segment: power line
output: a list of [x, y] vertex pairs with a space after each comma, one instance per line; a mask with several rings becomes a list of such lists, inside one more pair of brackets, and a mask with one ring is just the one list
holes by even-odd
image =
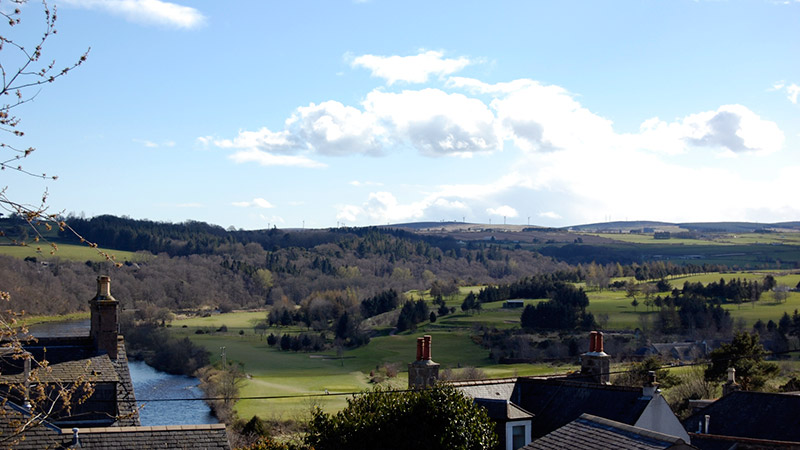
[[[268, 400], [338, 396], [355, 395], [363, 394], [366, 391], [356, 391], [354, 392], [343, 392], [331, 393], [283, 395], [263, 396], [232, 397], [228, 398], [218, 397], [205, 397], [182, 399], [174, 398], [152, 399], [137, 399], [137, 403], [142, 402], [161, 402], [194, 401], [201, 400], [205, 401], [244, 400]], [[703, 360], [676, 366], [672, 365], [663, 365], [658, 367], [658, 369], [666, 369], [680, 367], [690, 367], [710, 364], [711, 360]], [[775, 356], [800, 352], [800, 349], [793, 349], [784, 351], [764, 353], [763, 357]], [[601, 373], [601, 375], [615, 375], [628, 373], [632, 373], [634, 369], [627, 369], [623, 370], [611, 371]], [[568, 376], [570, 380], [586, 379], [595, 377], [596, 375], [589, 375], [573, 374]], [[384, 394], [409, 392], [414, 391], [413, 389], [395, 389], [397, 390], [377, 391]], [[568, 375], [564, 373], [553, 373], [551, 374], [534, 376], [531, 378], [543, 378], [563, 376]], [[739, 357], [723, 358], [717, 359], [717, 361], [731, 361], [746, 358], [749, 356], [737, 356]], [[468, 380], [471, 381], [484, 381], [482, 380]]]

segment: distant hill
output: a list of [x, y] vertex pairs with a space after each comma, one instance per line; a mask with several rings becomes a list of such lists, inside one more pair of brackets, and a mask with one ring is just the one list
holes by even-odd
[[564, 228], [576, 231], [580, 231], [584, 232], [589, 231], [601, 232], [606, 231], [620, 231], [627, 232], [633, 229], [653, 228], [665, 231], [672, 231], [669, 229], [676, 229], [681, 228], [681, 224], [653, 221], [613, 221], [615, 222], [596, 223], [570, 226]]

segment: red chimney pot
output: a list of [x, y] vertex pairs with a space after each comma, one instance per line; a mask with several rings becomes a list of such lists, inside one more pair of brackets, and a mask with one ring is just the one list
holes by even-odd
[[431, 345], [431, 339], [432, 339], [430, 335], [424, 335], [423, 354], [423, 359], [426, 360], [431, 360], [432, 358]]

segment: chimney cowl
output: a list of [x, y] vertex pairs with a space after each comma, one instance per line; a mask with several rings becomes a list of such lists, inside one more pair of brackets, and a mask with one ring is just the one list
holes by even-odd
[[111, 294], [110, 289], [110, 285], [111, 279], [108, 275], [97, 276], [97, 293], [93, 300], [94, 301], [116, 301], [114, 297]]
[[656, 381], [656, 375], [655, 371], [648, 371], [647, 380], [644, 384], [642, 390], [643, 397], [653, 397], [657, 395], [659, 391], [658, 390], [658, 384]]

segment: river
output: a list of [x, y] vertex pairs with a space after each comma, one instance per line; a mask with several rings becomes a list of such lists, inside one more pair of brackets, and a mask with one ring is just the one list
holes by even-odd
[[[218, 423], [217, 419], [211, 414], [211, 410], [203, 400], [199, 400], [204, 394], [198, 387], [198, 378], [183, 376], [177, 376], [158, 371], [141, 361], [129, 361], [129, 365], [135, 393], [140, 408], [139, 413], [142, 426], [207, 424]], [[175, 399], [187, 399], [180, 401], [172, 401]]]
[[[205, 394], [198, 388], [199, 380], [193, 377], [171, 375], [157, 370], [140, 361], [128, 361], [135, 394], [139, 408], [141, 426], [180, 425], [205, 424], [219, 423], [217, 419], [212, 415], [209, 407], [203, 400], [199, 400]], [[64, 336], [89, 335], [89, 319], [85, 320], [39, 324], [30, 327], [30, 332], [35, 336]]]

